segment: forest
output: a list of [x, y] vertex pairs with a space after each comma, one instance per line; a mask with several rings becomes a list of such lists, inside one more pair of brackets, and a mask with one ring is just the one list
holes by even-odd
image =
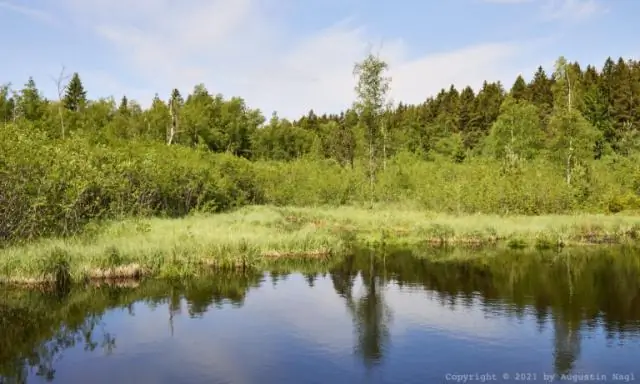
[[136, 216], [178, 217], [194, 212], [219, 212], [247, 205], [297, 206], [302, 207], [360, 205], [375, 209], [382, 204], [409, 204], [416, 209], [453, 214], [541, 215], [583, 212], [612, 214], [640, 209], [640, 61], [607, 58], [601, 67], [558, 59], [551, 74], [539, 67], [529, 82], [519, 75], [511, 85], [487, 80], [480, 89], [449, 87], [415, 105], [389, 104], [386, 95], [393, 82], [384, 75], [388, 64], [371, 54], [353, 67], [357, 82], [353, 107], [339, 113], [309, 112], [292, 121], [249, 107], [241, 97], [228, 97], [210, 92], [203, 84], [196, 85], [188, 96], [175, 89], [164, 96], [156, 95], [147, 109], [126, 97], [89, 100], [79, 73], [58, 80], [58, 99], [45, 99], [32, 77], [22, 87], [6, 84], [0, 88], [0, 243], [29, 240], [45, 236], [68, 236], [79, 232], [90, 222]]

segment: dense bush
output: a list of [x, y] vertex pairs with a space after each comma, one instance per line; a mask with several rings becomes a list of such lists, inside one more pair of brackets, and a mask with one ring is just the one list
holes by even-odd
[[[134, 215], [181, 216], [193, 211], [216, 212], [248, 204], [296, 205], [300, 206], [358, 204], [369, 201], [369, 187], [364, 166], [344, 167], [332, 160], [317, 160], [306, 158], [290, 162], [254, 162], [231, 155], [142, 141], [95, 144], [80, 136], [61, 141], [51, 140], [27, 124], [18, 126], [9, 124], [0, 128], [0, 238], [3, 242], [52, 235], [68, 235], [78, 232], [88, 221]], [[411, 202], [429, 210], [454, 213], [545, 214], [577, 211], [610, 212], [640, 208], [640, 161], [636, 158], [613, 157], [592, 162], [575, 176], [571, 186], [567, 185], [560, 171], [541, 160], [526, 161], [515, 168], [507, 168], [499, 161], [481, 157], [470, 159], [460, 164], [447, 161], [426, 161], [411, 153], [400, 153], [388, 161], [385, 169], [380, 170], [376, 183], [375, 200], [385, 203]]]
[[6, 125], [0, 133], [0, 239], [7, 240], [36, 237], [53, 234], [65, 235], [75, 233], [90, 220], [132, 215], [156, 215], [179, 216], [194, 210], [214, 212], [245, 204], [262, 203], [264, 199], [259, 188], [255, 183], [257, 179], [253, 167], [247, 160], [229, 155], [195, 151], [182, 147], [168, 147], [162, 144], [138, 142], [115, 145], [94, 145], [82, 138], [67, 139], [63, 142], [52, 141], [25, 127]]

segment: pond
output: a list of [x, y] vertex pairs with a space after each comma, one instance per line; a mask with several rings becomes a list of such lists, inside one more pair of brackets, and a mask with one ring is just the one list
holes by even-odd
[[283, 266], [264, 272], [234, 271], [178, 283], [156, 280], [95, 285], [57, 290], [29, 290], [3, 287], [0, 296], [0, 382], [121, 383], [387, 383], [604, 381], [629, 382], [640, 378], [640, 253], [628, 248], [602, 248], [584, 252], [464, 251], [384, 252], [362, 251], [329, 264], [299, 266], [297, 273]]

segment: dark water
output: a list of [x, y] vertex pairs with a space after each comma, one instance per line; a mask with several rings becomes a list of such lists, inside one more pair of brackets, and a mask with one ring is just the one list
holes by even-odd
[[640, 379], [640, 255], [629, 250], [604, 250], [578, 254], [565, 251], [561, 254], [519, 253], [492, 254], [465, 261], [427, 261], [402, 252], [371, 256], [367, 251], [329, 266], [301, 266], [314, 273], [286, 273], [286, 268], [264, 273], [229, 273], [185, 283], [147, 281], [135, 286], [116, 285], [51, 292], [37, 292], [3, 288], [0, 298], [0, 382], [121, 383], [423, 383], [465, 382], [465, 374], [468, 382], [551, 382], [554, 374], [561, 382], [629, 382]]

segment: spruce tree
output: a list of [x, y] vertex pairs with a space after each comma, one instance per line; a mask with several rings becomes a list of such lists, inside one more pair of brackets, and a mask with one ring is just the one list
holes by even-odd
[[31, 121], [39, 121], [44, 115], [46, 102], [40, 93], [33, 78], [29, 77], [28, 81], [20, 92], [17, 101], [17, 110], [21, 117]]
[[122, 115], [128, 115], [129, 113], [129, 103], [128, 99], [125, 94], [125, 96], [122, 97], [120, 104], [118, 108], [118, 112]]
[[460, 95], [459, 120], [459, 131], [464, 135], [468, 131], [470, 127], [470, 123], [474, 112], [475, 94], [473, 90], [470, 86], [466, 86], [463, 90]]
[[76, 112], [81, 110], [86, 105], [87, 99], [86, 92], [83, 85], [81, 80], [77, 72], [72, 75], [71, 79], [67, 85], [65, 95], [63, 99], [63, 104], [67, 110]]
[[522, 75], [518, 75], [510, 91], [510, 96], [517, 100], [524, 100], [528, 99], [527, 85]]
[[491, 127], [498, 117], [500, 113], [500, 108], [505, 96], [501, 82], [491, 83], [485, 81], [482, 88], [476, 98], [475, 110], [472, 118], [470, 122], [472, 129], [464, 140], [466, 147], [473, 148], [488, 135]]
[[627, 126], [634, 121], [634, 109], [632, 81], [631, 71], [629, 65], [621, 57], [613, 68], [611, 79], [610, 111], [616, 130], [622, 134], [623, 128]]
[[528, 87], [530, 94], [530, 101], [539, 108], [541, 121], [546, 122], [552, 110], [553, 105], [552, 80], [547, 75], [543, 68], [539, 66], [532, 80], [529, 84]]

